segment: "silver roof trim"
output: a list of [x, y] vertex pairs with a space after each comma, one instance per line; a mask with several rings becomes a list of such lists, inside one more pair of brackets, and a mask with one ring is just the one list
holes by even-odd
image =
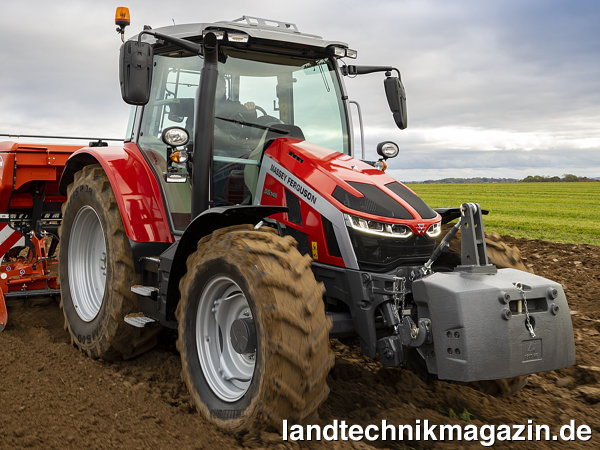
[[[240, 22], [221, 21], [213, 23], [202, 23], [175, 25], [152, 29], [154, 31], [180, 38], [188, 38], [194, 36], [201, 36], [205, 29], [225, 29], [245, 33], [254, 38], [277, 41], [323, 48], [333, 45], [348, 48], [347, 44], [340, 41], [326, 41], [319, 36], [301, 33], [293, 29], [283, 29], [279, 27], [271, 26], [262, 26]], [[155, 40], [153, 37], [145, 35], [141, 39], [151, 42]], [[129, 39], [137, 39], [137, 34]]]

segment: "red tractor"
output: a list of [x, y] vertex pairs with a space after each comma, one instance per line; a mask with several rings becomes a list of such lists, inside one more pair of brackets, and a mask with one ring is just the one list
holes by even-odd
[[[560, 284], [516, 269], [500, 269], [489, 263], [479, 205], [465, 203], [460, 208], [431, 209], [414, 192], [385, 173], [385, 160], [397, 156], [398, 146], [387, 141], [378, 146], [379, 162], [356, 159], [344, 76], [383, 72], [385, 92], [396, 125], [406, 128], [406, 102], [399, 72], [394, 67], [347, 65], [344, 61], [357, 55], [345, 44], [301, 33], [294, 24], [245, 16], [237, 21], [170, 26], [156, 31], [148, 27], [121, 46], [120, 77], [123, 100], [134, 106], [124, 146], [107, 146], [102, 142], [74, 151], [61, 172], [57, 194], [62, 202], [59, 268], [61, 304], [72, 342], [89, 357], [113, 360], [132, 357], [154, 346], [160, 326], [177, 329], [184, 378], [199, 412], [220, 426], [236, 430], [262, 423], [279, 427], [283, 418], [299, 422], [311, 418], [328, 395], [326, 379], [335, 359], [328, 342], [331, 337], [360, 344], [363, 352], [389, 366], [405, 366], [410, 358], [418, 358], [428, 371], [441, 379], [465, 382], [511, 378], [574, 364], [574, 341], [569, 309]], [[460, 229], [460, 251], [454, 255], [444, 251]], [[442, 240], [441, 225], [457, 219], [456, 223]], [[127, 16], [118, 14], [119, 32], [128, 24]]]

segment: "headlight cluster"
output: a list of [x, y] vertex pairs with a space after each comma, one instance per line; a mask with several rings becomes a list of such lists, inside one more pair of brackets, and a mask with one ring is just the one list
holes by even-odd
[[360, 231], [368, 233], [387, 237], [408, 238], [414, 234], [412, 232], [408, 226], [399, 224], [389, 224], [345, 214], [344, 216], [347, 226]]
[[429, 237], [438, 237], [441, 233], [441, 222], [437, 222], [437, 223], [432, 224], [428, 229], [426, 233]]
[[[390, 224], [363, 218], [347, 214], [344, 214], [344, 218], [347, 226], [359, 231], [376, 235], [388, 237], [407, 238], [411, 237], [413, 234], [412, 230], [407, 225], [397, 224]], [[441, 233], [441, 222], [430, 225], [426, 232], [427, 236], [433, 238], [438, 237]]]

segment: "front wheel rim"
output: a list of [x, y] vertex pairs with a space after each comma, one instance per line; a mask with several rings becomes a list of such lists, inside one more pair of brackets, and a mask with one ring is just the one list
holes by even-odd
[[196, 317], [196, 341], [199, 361], [206, 381], [214, 394], [223, 401], [231, 403], [237, 401], [245, 395], [251, 385], [256, 359], [256, 352], [241, 354], [236, 352], [231, 342], [230, 333], [232, 323], [237, 319], [252, 318], [252, 313], [247, 300], [241, 288], [230, 278], [226, 276], [218, 276], [211, 279], [206, 285], [201, 295]]
[[76, 313], [85, 322], [90, 322], [95, 319], [99, 312], [102, 304], [105, 289], [107, 264], [106, 257], [106, 247], [103, 229], [98, 215], [92, 207], [86, 205], [78, 211], [73, 222], [69, 239], [68, 258], [68, 275], [71, 297]]

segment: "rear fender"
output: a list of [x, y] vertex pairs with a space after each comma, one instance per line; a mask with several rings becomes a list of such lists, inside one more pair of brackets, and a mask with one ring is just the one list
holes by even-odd
[[169, 223], [162, 199], [159, 184], [137, 145], [133, 143], [125, 143], [123, 147], [85, 147], [75, 152], [68, 160], [62, 175], [59, 186], [60, 192], [66, 195], [67, 186], [73, 182], [75, 173], [87, 165], [94, 164], [100, 164], [107, 175], [114, 193], [128, 238], [134, 242], [173, 243], [174, 239], [169, 227]]

